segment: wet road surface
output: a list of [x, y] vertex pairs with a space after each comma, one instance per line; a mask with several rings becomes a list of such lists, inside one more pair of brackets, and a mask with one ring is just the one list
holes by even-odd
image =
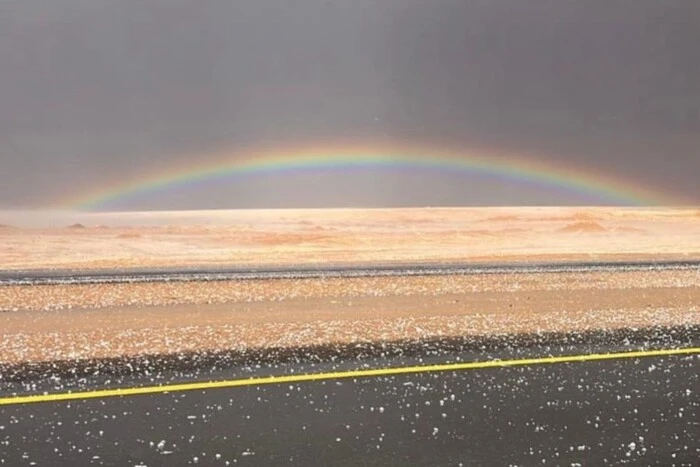
[[[18, 377], [0, 386], [0, 465], [343, 465], [376, 466], [605, 465], [698, 465], [700, 454], [700, 334], [696, 328], [686, 330], [681, 338], [673, 337], [647, 342], [638, 333], [633, 342], [620, 336], [609, 342], [538, 343], [527, 347], [474, 345], [456, 350], [435, 348], [423, 355], [418, 351], [392, 354], [386, 358], [336, 359], [311, 364], [300, 359], [272, 365], [231, 363], [227, 365], [161, 370], [156, 377], [145, 369], [119, 378], [114, 375], [64, 374], [52, 378]], [[103, 389], [122, 388], [121, 396]], [[394, 375], [382, 369], [388, 367], [398, 369]], [[288, 377], [270, 380], [269, 375]]]

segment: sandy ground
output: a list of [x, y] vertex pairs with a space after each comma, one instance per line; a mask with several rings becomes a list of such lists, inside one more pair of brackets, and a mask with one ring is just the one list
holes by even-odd
[[[501, 274], [453, 276], [93, 285], [0, 286], [0, 360], [0, 364], [213, 350], [242, 349], [493, 334], [601, 330], [654, 326], [700, 325], [700, 270], [600, 273]], [[700, 258], [700, 209], [528, 208], [473, 209], [314, 210], [85, 214], [59, 213], [0, 213], [0, 263], [3, 269], [92, 268], [213, 265], [217, 266], [431, 261], [435, 262]]]
[[[305, 346], [334, 343], [385, 342], [406, 339], [547, 332], [574, 332], [660, 326], [700, 325], [700, 271], [666, 271], [653, 273], [588, 273], [347, 279], [258, 282], [166, 284], [154, 289], [152, 285], [125, 285], [122, 292], [131, 302], [113, 300], [120, 294], [107, 290], [116, 286], [46, 286], [42, 300], [33, 299], [31, 289], [26, 293], [27, 301], [12, 300], [23, 306], [15, 311], [0, 314], [0, 365], [27, 361], [49, 361], [186, 352]], [[58, 309], [46, 303], [69, 302], [73, 309]]]
[[368, 262], [483, 261], [633, 259], [664, 258], [700, 258], [700, 209], [566, 208], [428, 208], [424, 209], [380, 209], [208, 211], [110, 214], [0, 212], [0, 263], [3, 269], [92, 268], [128, 268], [132, 267], [278, 265]]

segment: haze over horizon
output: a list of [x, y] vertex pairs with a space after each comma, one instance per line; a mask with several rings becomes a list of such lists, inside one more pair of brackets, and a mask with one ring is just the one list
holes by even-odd
[[[700, 40], [700, 4], [695, 0], [573, 0], [458, 0], [355, 0], [249, 0], [233, 2], [222, 0], [40, 0], [3, 2], [0, 11], [0, 208], [45, 207], [63, 199], [140, 179], [143, 173], [168, 172], [170, 167], [193, 165], [206, 154], [239, 148], [331, 145], [345, 142], [478, 148], [488, 153], [531, 154], [554, 167], [582, 167], [667, 196], [700, 204], [700, 61], [695, 50]], [[141, 209], [256, 208], [264, 207], [615, 204], [614, 200], [503, 178], [441, 171], [366, 169], [358, 171], [319, 170], [303, 173], [260, 173], [250, 177], [193, 185], [124, 200], [109, 208]]]

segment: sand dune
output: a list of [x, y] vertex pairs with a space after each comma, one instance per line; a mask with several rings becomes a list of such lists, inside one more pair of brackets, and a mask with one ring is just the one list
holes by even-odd
[[557, 230], [560, 232], [591, 233], [600, 232], [607, 232], [608, 230], [599, 223], [594, 221], [582, 221], [569, 224]]

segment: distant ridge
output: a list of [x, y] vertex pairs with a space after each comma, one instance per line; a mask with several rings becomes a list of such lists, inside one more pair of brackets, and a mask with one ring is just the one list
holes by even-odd
[[608, 230], [600, 224], [596, 222], [592, 221], [582, 221], [580, 222], [573, 223], [559, 229], [560, 232], [573, 233], [588, 233], [605, 232]]

